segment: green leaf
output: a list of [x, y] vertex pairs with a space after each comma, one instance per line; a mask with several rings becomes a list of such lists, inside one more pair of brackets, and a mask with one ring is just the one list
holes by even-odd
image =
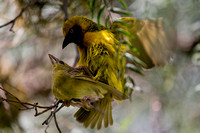
[[120, 23], [121, 25], [128, 26], [128, 23], [125, 21], [121, 19], [116, 19], [116, 21], [115, 19], [113, 23]]
[[131, 76], [127, 76], [127, 77], [132, 84], [134, 87], [135, 85], [135, 83], [132, 77]]
[[118, 74], [118, 79], [120, 79], [120, 77], [121, 77], [124, 70], [124, 68], [121, 68]]
[[119, 47], [115, 47], [115, 60], [118, 64], [119, 51]]
[[116, 32], [117, 32], [123, 35], [130, 37], [132, 39], [136, 38], [131, 34], [120, 28], [117, 28], [113, 31]]
[[137, 64], [142, 66], [143, 67], [147, 67], [147, 65], [142, 61], [136, 57], [129, 53], [125, 53], [124, 56], [129, 60]]
[[120, 40], [120, 44], [121, 43], [129, 47], [131, 50], [132, 51], [138, 55], [140, 54], [137, 48], [135, 47], [130, 43], [124, 40]]
[[106, 0], [103, 0], [105, 5], [106, 5], [107, 8], [108, 6], [108, 4]]
[[125, 9], [128, 9], [128, 7], [124, 1], [125, 0], [118, 0], [122, 5]]
[[98, 13], [97, 19], [98, 25], [98, 29], [100, 26], [100, 19], [101, 15], [105, 8], [105, 5], [101, 5], [100, 9]]
[[89, 8], [90, 6], [90, 0], [87, 0], [87, 4], [86, 7]]
[[108, 8], [108, 10], [114, 13], [115, 13], [127, 16], [132, 16], [132, 14], [122, 9], [115, 7], [113, 8]]
[[123, 97], [125, 98], [126, 95], [128, 91], [128, 87], [126, 86], [125, 85], [123, 89], [124, 93], [123, 91]]
[[132, 101], [132, 94], [134, 85], [129, 85], [128, 81], [127, 80], [128, 77], [125, 77], [124, 79], [124, 83], [125, 83], [123, 87], [124, 94], [128, 94], [129, 100]]
[[95, 8], [96, 2], [96, 0], [94, 0], [92, 1], [91, 12], [91, 16], [93, 19], [94, 15]]
[[135, 65], [128, 63], [126, 64], [126, 68], [127, 68], [141, 75], [144, 75]]
[[111, 16], [107, 16], [105, 20], [105, 27], [108, 28], [108, 24], [110, 17]]

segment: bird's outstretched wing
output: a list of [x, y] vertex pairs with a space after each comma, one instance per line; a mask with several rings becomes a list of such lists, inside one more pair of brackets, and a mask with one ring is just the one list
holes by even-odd
[[111, 26], [111, 30], [116, 36], [116, 38], [120, 40], [120, 39], [124, 40], [130, 44], [131, 44], [130, 48], [134, 47], [138, 50], [129, 50], [130, 53], [137, 57], [147, 65], [141, 67], [147, 68], [151, 68], [154, 66], [162, 66], [169, 60], [170, 56], [170, 47], [164, 27], [163, 22], [164, 21], [160, 18], [156, 20], [152, 20], [148, 19], [144, 20], [138, 20], [134, 18], [124, 17], [120, 18], [120, 19], [115, 21]]

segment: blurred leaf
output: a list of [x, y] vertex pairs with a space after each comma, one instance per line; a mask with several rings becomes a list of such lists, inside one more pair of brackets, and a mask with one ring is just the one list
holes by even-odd
[[105, 23], [105, 27], [109, 28], [108, 27], [108, 23], [110, 18], [110, 16], [106, 16]]
[[118, 0], [123, 6], [125, 9], [128, 9], [128, 7], [124, 1], [125, 0]]
[[121, 77], [124, 70], [124, 68], [121, 68], [118, 74], [118, 79]]
[[134, 87], [135, 85], [135, 83], [132, 77], [128, 75], [127, 77], [132, 84]]
[[[131, 83], [131, 85], [132, 83], [131, 88], [134, 88], [134, 91], [143, 92], [143, 90], [138, 86], [136, 86], [134, 81], [132, 77], [128, 75], [126, 78], [128, 78], [128, 79]], [[132, 89], [132, 91], [133, 91], [133, 90]]]
[[[129, 23], [121, 19], [116, 19], [116, 21], [115, 19], [113, 23], [117, 23], [116, 24], [120, 25], [120, 24], [126, 26], [130, 25], [128, 24]], [[119, 24], [118, 24], [118, 23], [119, 23]]]
[[198, 43], [195, 47], [193, 51], [192, 58], [192, 63], [196, 65], [200, 65], [200, 43]]
[[128, 89], [126, 85], [127, 81], [127, 80], [126, 76], [124, 79], [123, 90], [124, 95], [125, 95]]
[[125, 53], [125, 55], [124, 56], [131, 61], [137, 64], [143, 66], [141, 67], [146, 67], [147, 65], [142, 61], [136, 57], [129, 53]]
[[[124, 80], [124, 84], [123, 88], [124, 90], [124, 94], [128, 94], [129, 100], [132, 101], [132, 94], [134, 85], [133, 84], [128, 82], [127, 79], [129, 77], [125, 77]], [[134, 81], [133, 80], [133, 82], [134, 82]]]
[[95, 8], [96, 2], [96, 0], [94, 0], [92, 1], [91, 12], [91, 16], [93, 19], [94, 15]]
[[100, 19], [101, 15], [105, 8], [105, 5], [101, 5], [100, 9], [98, 13], [97, 19], [98, 25], [98, 29], [100, 26]]
[[128, 63], [126, 64], [126, 68], [127, 68], [141, 75], [144, 75], [135, 65]]
[[116, 7], [112, 8], [109, 7], [108, 10], [114, 13], [116, 13], [122, 15], [128, 16], [132, 16], [132, 14], [126, 11]]
[[115, 47], [115, 60], [118, 64], [119, 51], [119, 47]]
[[193, 53], [192, 60], [193, 64], [198, 65], [200, 65], [200, 53], [195, 53], [194, 55]]
[[87, 4], [86, 7], [89, 8], [90, 6], [90, 0], [87, 0]]
[[124, 57], [121, 57], [120, 60], [120, 68], [121, 68], [118, 75], [118, 78], [121, 78], [122, 77], [122, 73], [123, 75], [125, 71], [124, 62]]
[[124, 30], [120, 28], [117, 28], [113, 31], [116, 32], [117, 32], [126, 36], [130, 37], [132, 39], [136, 38], [131, 34]]
[[130, 43], [124, 40], [120, 40], [120, 44], [121, 43], [129, 47], [131, 50], [132, 51], [138, 55], [140, 54], [137, 48], [135, 47]]
[[123, 89], [124, 93], [123, 91], [123, 96], [125, 97], [128, 91], [128, 87], [126, 86], [125, 85]]

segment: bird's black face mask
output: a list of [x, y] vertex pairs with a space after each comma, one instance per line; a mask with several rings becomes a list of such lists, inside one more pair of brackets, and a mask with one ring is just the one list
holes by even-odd
[[63, 42], [62, 49], [64, 49], [68, 44], [73, 42], [74, 43], [78, 45], [79, 46], [83, 45], [83, 35], [82, 30], [80, 26], [75, 25], [74, 27], [73, 25], [73, 27], [69, 29], [69, 31], [65, 37], [64, 41]]

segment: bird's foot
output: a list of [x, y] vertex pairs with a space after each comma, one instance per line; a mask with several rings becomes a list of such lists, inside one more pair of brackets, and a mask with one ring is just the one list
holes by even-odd
[[64, 105], [68, 107], [71, 105], [71, 101], [69, 100], [64, 100], [63, 102], [63, 106]]
[[81, 101], [84, 106], [84, 108], [89, 109], [93, 108], [94, 109], [98, 110], [99, 112], [104, 113], [96, 106], [94, 105], [96, 104], [92, 104], [98, 101], [101, 97], [99, 96], [93, 95], [89, 95], [84, 97], [81, 99]]

